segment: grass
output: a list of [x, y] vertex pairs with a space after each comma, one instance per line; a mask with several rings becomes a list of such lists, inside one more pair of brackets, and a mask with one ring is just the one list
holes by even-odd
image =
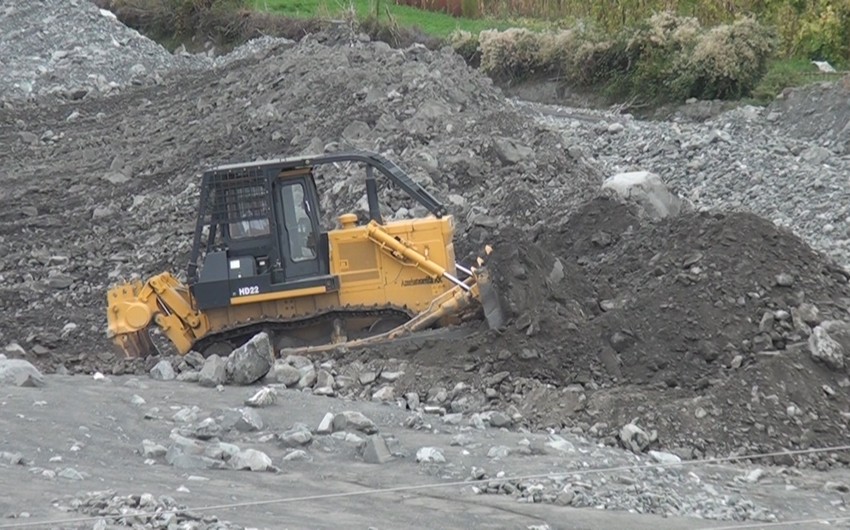
[[523, 27], [540, 28], [547, 26], [545, 22], [528, 20], [482, 19], [456, 18], [443, 13], [425, 11], [407, 6], [397, 5], [391, 0], [252, 0], [254, 10], [267, 11], [294, 18], [309, 18], [327, 16], [340, 16], [353, 5], [359, 19], [376, 15], [376, 6], [380, 6], [379, 19], [386, 19], [387, 9], [398, 25], [404, 27], [415, 27], [427, 34], [443, 39], [458, 29], [476, 33], [488, 29], [497, 29], [502, 30], [519, 25]]
[[846, 72], [841, 72], [834, 74], [821, 74], [809, 60], [803, 59], [775, 59], [770, 64], [767, 72], [754, 89], [749, 101], [758, 104], [763, 104], [771, 101], [786, 88], [803, 86], [810, 83], [840, 79]]

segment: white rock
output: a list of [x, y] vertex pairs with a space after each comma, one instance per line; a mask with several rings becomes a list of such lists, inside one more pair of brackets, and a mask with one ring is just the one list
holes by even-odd
[[245, 449], [234, 455], [230, 460], [230, 464], [233, 469], [240, 470], [263, 471], [270, 470], [273, 466], [271, 458], [263, 452], [252, 449]]
[[446, 459], [441, 450], [434, 447], [423, 447], [418, 450], [416, 454], [416, 461], [420, 463], [445, 463]]
[[678, 215], [681, 210], [682, 200], [671, 193], [658, 175], [647, 171], [638, 171], [616, 174], [606, 179], [602, 186], [603, 191], [612, 193], [623, 201], [636, 203], [651, 218], [656, 220]]
[[649, 455], [654, 461], [661, 464], [670, 465], [678, 464], [682, 461], [680, 457], [674, 454], [665, 452], [650, 450]]

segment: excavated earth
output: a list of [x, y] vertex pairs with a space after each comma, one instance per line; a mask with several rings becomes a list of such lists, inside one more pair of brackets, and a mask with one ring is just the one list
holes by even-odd
[[[159, 358], [136, 364], [117, 359], [105, 335], [105, 292], [115, 281], [170, 270], [181, 274], [187, 262], [201, 170], [222, 163], [350, 149], [376, 150], [396, 162], [447, 204], [458, 223], [458, 254], [468, 264], [486, 242], [497, 249], [489, 262], [511, 321], [498, 331], [473, 320], [451, 339], [435, 336], [358, 351], [337, 351], [314, 362], [332, 361], [335, 378], [353, 383], [330, 389], [338, 396], [370, 400], [379, 392], [413, 410], [413, 392], [441, 414], [499, 410], [510, 418], [506, 425], [585, 435], [634, 450], [663, 449], [686, 458], [845, 444], [850, 384], [842, 354], [830, 364], [814, 356], [811, 335], [824, 325], [849, 355], [850, 288], [845, 264], [846, 234], [835, 235], [837, 254], [827, 255], [831, 234], [813, 248], [796, 233], [752, 212], [721, 209], [722, 191], [711, 191], [712, 203], [686, 207], [680, 215], [653, 221], [640, 209], [599, 192], [618, 147], [613, 137], [639, 136], [641, 124], [599, 128], [599, 115], [588, 112], [587, 127], [568, 129], [508, 101], [492, 83], [447, 50], [432, 52], [418, 46], [398, 51], [358, 36], [308, 36], [298, 43], [269, 39], [249, 44], [222, 60], [163, 55], [131, 40], [157, 75], [117, 76], [105, 92], [19, 72], [27, 63], [14, 63], [24, 95], [4, 97], [0, 110], [0, 310], [0, 342], [7, 356], [26, 358], [44, 371], [145, 373]], [[328, 227], [341, 212], [364, 210], [365, 191], [352, 168], [338, 167], [317, 176]], [[387, 186], [381, 192], [388, 218], [403, 218], [423, 210]], [[826, 468], [846, 463], [846, 453], [776, 458], [774, 463]], [[110, 54], [99, 70], [128, 71], [142, 56]], [[781, 120], [805, 114], [806, 97], [797, 94], [782, 101]], [[123, 32], [119, 23], [92, 11], [92, 32]], [[43, 9], [94, 9], [88, 2], [41, 2]], [[8, 6], [0, 24], [20, 24], [22, 13]], [[688, 197], [687, 172], [680, 173], [673, 190]], [[726, 150], [714, 140], [686, 150]], [[830, 125], [829, 141], [840, 143], [845, 133]], [[707, 187], [703, 173], [694, 186]], [[667, 125], [646, 124], [648, 132]]]

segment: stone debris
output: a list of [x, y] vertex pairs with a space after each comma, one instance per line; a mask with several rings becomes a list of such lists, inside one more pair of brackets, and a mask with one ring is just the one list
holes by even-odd
[[367, 437], [362, 449], [362, 457], [365, 462], [375, 464], [385, 464], [393, 459], [392, 453], [391, 453], [383, 436], [378, 434], [374, 434]]
[[191, 511], [186, 505], [180, 504], [173, 498], [165, 495], [157, 496], [147, 493], [128, 495], [119, 495], [113, 490], [87, 492], [72, 498], [59, 501], [57, 505], [62, 510], [101, 518], [92, 526], [98, 529], [103, 528], [126, 527], [165, 530], [173, 528], [189, 528], [201, 530], [226, 530], [243, 528], [221, 519], [207, 512], [200, 513]]
[[201, 386], [206, 387], [213, 388], [226, 382], [226, 363], [220, 356], [213, 354], [206, 358], [199, 375], [198, 382]]
[[39, 387], [45, 384], [44, 378], [40, 371], [28, 361], [17, 359], [0, 359], [0, 385], [10, 385], [22, 387]]
[[258, 391], [245, 401], [245, 404], [252, 407], [264, 407], [272, 405], [276, 402], [278, 395], [277, 391], [271, 387], [264, 387]]
[[311, 443], [313, 438], [310, 428], [303, 424], [296, 424], [290, 429], [278, 435], [278, 439], [280, 443], [281, 447], [294, 448], [307, 445]]
[[240, 451], [230, 459], [230, 464], [233, 469], [240, 470], [263, 471], [276, 470], [270, 457], [264, 453], [260, 451], [252, 449], [247, 449]]
[[434, 447], [424, 447], [417, 450], [416, 455], [416, 462], [421, 463], [445, 463], [446, 459], [441, 449]]
[[334, 432], [350, 430], [355, 430], [367, 434], [375, 434], [378, 430], [376, 424], [370, 419], [358, 411], [344, 411], [339, 413], [335, 414], [333, 421], [333, 428]]
[[274, 361], [274, 353], [268, 335], [264, 332], [258, 334], [246, 343], [235, 350], [227, 357], [226, 366], [227, 382], [238, 385], [250, 385], [261, 379], [269, 372]]
[[159, 458], [165, 456], [167, 452], [167, 448], [150, 440], [142, 440], [142, 447], [141, 451], [143, 456], [146, 458]]
[[257, 411], [250, 408], [242, 408], [237, 411], [239, 415], [234, 425], [234, 428], [241, 432], [248, 432], [259, 431], [263, 429], [264, 423], [261, 415]]
[[840, 343], [832, 338], [824, 327], [820, 326], [816, 326], [809, 337], [808, 342], [809, 349], [813, 358], [824, 363], [831, 368], [835, 370], [842, 370], [845, 365], [845, 357], [846, 353]]
[[150, 371], [150, 377], [156, 380], [167, 381], [176, 379], [176, 374], [171, 364], [168, 360], [160, 360]]
[[636, 453], [643, 452], [657, 437], [657, 433], [650, 434], [645, 431], [633, 423], [625, 424], [620, 430], [619, 438], [624, 447]]
[[316, 430], [317, 434], [331, 434], [334, 429], [334, 422], [335, 416], [332, 412], [327, 412], [319, 424]]

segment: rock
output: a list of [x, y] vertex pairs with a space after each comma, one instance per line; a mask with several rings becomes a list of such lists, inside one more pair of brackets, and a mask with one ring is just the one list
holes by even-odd
[[792, 320], [798, 329], [802, 329], [804, 325], [811, 327], [817, 326], [820, 322], [820, 312], [818, 308], [812, 304], [808, 303], [801, 303], [797, 308], [792, 308], [791, 312]]
[[167, 381], [175, 379], [176, 375], [174, 370], [170, 362], [166, 360], [161, 360], [149, 371], [151, 378], [156, 380]]
[[850, 354], [850, 322], [834, 320], [828, 320], [822, 322], [820, 325], [828, 334], [830, 338], [834, 340], [840, 344], [845, 355]]
[[258, 431], [262, 429], [264, 425], [262, 418], [256, 410], [249, 408], [243, 408], [238, 410], [240, 415], [234, 426], [239, 432], [249, 432]]
[[619, 433], [619, 438], [624, 447], [638, 453], [642, 452], [645, 449], [654, 441], [657, 435], [648, 433], [633, 423], [630, 423], [623, 426]]
[[281, 447], [293, 448], [310, 444], [313, 438], [312, 434], [307, 426], [301, 424], [293, 426], [293, 428], [278, 435], [278, 439], [280, 443]]
[[206, 358], [201, 369], [198, 382], [200, 386], [211, 388], [215, 387], [226, 382], [226, 361], [219, 356], [214, 354]]
[[319, 434], [329, 434], [333, 432], [333, 427], [335, 415], [329, 412], [325, 414], [318, 427], [316, 431]]
[[191, 436], [201, 440], [208, 440], [220, 436], [224, 430], [213, 418], [206, 418], [194, 427], [191, 432]]
[[44, 386], [45, 382], [43, 375], [29, 362], [21, 359], [4, 359], [0, 361], [0, 385], [12, 385], [22, 387], [39, 387]]
[[418, 392], [409, 392], [404, 395], [407, 405], [408, 410], [417, 410], [420, 405], [420, 400]]
[[301, 373], [298, 368], [290, 364], [282, 362], [276, 362], [271, 372], [272, 378], [275, 381], [288, 387], [292, 387], [296, 385], [301, 378]]
[[313, 365], [313, 362], [308, 358], [304, 356], [296, 355], [288, 355], [280, 361], [284, 364], [287, 364], [296, 368], [296, 369], [300, 369], [304, 367], [309, 365]]
[[242, 385], [252, 384], [262, 378], [270, 371], [274, 358], [274, 353], [267, 333], [261, 331], [245, 344], [233, 351], [227, 358], [226, 369], [227, 380], [233, 384]]
[[433, 447], [424, 447], [417, 450], [416, 457], [416, 462], [421, 463], [446, 463], [446, 458], [440, 449]]
[[377, 374], [373, 371], [366, 371], [360, 373], [358, 377], [359, 382], [363, 385], [368, 385], [374, 382], [377, 378]]
[[310, 364], [299, 369], [300, 376], [299, 380], [296, 385], [296, 388], [301, 389], [310, 388], [314, 386], [317, 380], [317, 373], [313, 365]]
[[167, 450], [165, 447], [150, 440], [142, 440], [142, 455], [146, 458], [157, 458], [166, 456]]
[[374, 434], [367, 437], [362, 450], [362, 457], [365, 462], [375, 464], [383, 464], [392, 460], [392, 455], [387, 446], [386, 442], [383, 437], [377, 434]]
[[233, 469], [238, 470], [264, 471], [273, 469], [273, 464], [271, 458], [263, 452], [252, 449], [247, 449], [240, 451], [230, 459], [230, 465]]
[[245, 401], [245, 404], [252, 407], [263, 407], [271, 405], [275, 403], [278, 395], [276, 390], [270, 387], [264, 387], [257, 392]]
[[511, 451], [510, 447], [502, 446], [492, 446], [488, 451], [487, 456], [492, 459], [502, 459], [506, 458], [510, 455]]
[[648, 453], [649, 455], [655, 462], [666, 465], [671, 465], [678, 464], [682, 461], [680, 457], [674, 454], [665, 452], [650, 450]]
[[13, 453], [4, 451], [0, 451], [0, 463], [11, 465], [25, 465], [25, 461], [21, 453]]
[[333, 421], [333, 428], [334, 432], [350, 430], [352, 429], [367, 434], [374, 434], [378, 432], [377, 427], [373, 421], [361, 413], [356, 411], [344, 411], [335, 415]]
[[183, 407], [171, 417], [175, 422], [182, 423], [190, 423], [196, 420], [201, 410], [196, 406], [190, 407]]
[[621, 200], [637, 204], [647, 216], [656, 220], [678, 215], [682, 207], [682, 200], [671, 193], [658, 175], [645, 171], [639, 171], [616, 174], [606, 179], [602, 186], [603, 191], [612, 193]]
[[401, 378], [405, 373], [402, 371], [381, 371], [380, 378], [388, 382], [394, 382]]
[[812, 146], [801, 153], [800, 157], [802, 160], [811, 164], [821, 164], [831, 157], [831, 152], [827, 149], [821, 146]]
[[142, 406], [146, 404], [146, 401], [141, 396], [134, 394], [131, 398], [130, 403], [134, 406], [138, 407]]
[[487, 420], [491, 426], [497, 428], [506, 427], [510, 426], [513, 422], [513, 420], [505, 414], [498, 411], [494, 411], [487, 416]]
[[830, 337], [825, 328], [821, 326], [816, 326], [812, 332], [808, 340], [808, 346], [812, 357], [816, 360], [824, 363], [831, 368], [835, 370], [840, 370], [844, 368], [845, 364], [845, 353], [841, 344]]
[[318, 388], [326, 388], [333, 392], [335, 382], [333, 377], [329, 371], [325, 369], [321, 369], [316, 372], [316, 379], [315, 386]]
[[190, 382], [195, 383], [199, 382], [200, 378], [200, 371], [189, 370], [191, 371], [185, 371], [180, 373], [176, 376], [175, 380], [181, 382]]
[[386, 386], [381, 388], [372, 394], [371, 399], [374, 401], [384, 401], [382, 402], [391, 401], [394, 399], [394, 388], [391, 386]]
[[553, 449], [558, 453], [574, 453], [576, 450], [574, 444], [568, 441], [559, 435], [551, 434], [548, 438], [547, 442], [543, 445], [548, 448]]
[[312, 457], [306, 451], [299, 449], [295, 449], [286, 454], [283, 458], [283, 461], [311, 461]]
[[496, 155], [503, 165], [514, 165], [534, 156], [534, 151], [512, 139], [504, 137], [493, 137], [493, 147]]
[[789, 287], [793, 286], [794, 282], [794, 278], [791, 274], [785, 273], [781, 273], [776, 275], [774, 280], [776, 285], [782, 287]]
[[204, 456], [213, 459], [221, 461], [228, 461], [240, 451], [239, 447], [235, 445], [223, 442], [208, 444], [204, 451]]
[[59, 477], [71, 480], [78, 481], [84, 480], [83, 475], [73, 468], [66, 468], [61, 470], [58, 474]]

